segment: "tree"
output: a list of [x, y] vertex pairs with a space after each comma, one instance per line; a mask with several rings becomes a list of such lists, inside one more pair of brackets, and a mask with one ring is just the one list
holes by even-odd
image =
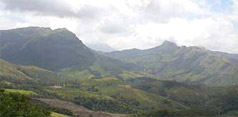
[[3, 89], [0, 88], [0, 115], [1, 117], [8, 116], [16, 116], [33, 117], [46, 117], [50, 116], [50, 112], [39, 107], [35, 106], [31, 103], [30, 98], [27, 97], [23, 95], [17, 94], [6, 94]]

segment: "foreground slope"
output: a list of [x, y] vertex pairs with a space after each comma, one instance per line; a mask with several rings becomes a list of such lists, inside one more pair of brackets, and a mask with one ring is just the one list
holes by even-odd
[[108, 55], [115, 58], [131, 63], [138, 65], [142, 71], [155, 75], [157, 75], [163, 78], [172, 80], [194, 82], [203, 83], [211, 85], [217, 85], [221, 86], [234, 85], [238, 84], [238, 67], [237, 60], [210, 51], [203, 48], [195, 47], [186, 47], [184, 46], [180, 47], [175, 44], [171, 42], [165, 41], [162, 45], [151, 49], [143, 50], [134, 49], [109, 53]]
[[46, 117], [50, 115], [50, 112], [42, 108], [36, 106], [31, 103], [30, 99], [22, 95], [18, 94], [7, 94], [4, 89], [0, 88], [0, 102], [1, 100], [0, 107], [0, 115], [1, 117], [20, 116], [27, 116], [31, 117], [36, 116]]

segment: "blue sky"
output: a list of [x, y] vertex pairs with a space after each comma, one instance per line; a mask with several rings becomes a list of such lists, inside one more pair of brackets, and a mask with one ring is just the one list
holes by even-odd
[[232, 13], [233, 11], [233, 0], [206, 0], [207, 4], [210, 6], [212, 11], [220, 13]]

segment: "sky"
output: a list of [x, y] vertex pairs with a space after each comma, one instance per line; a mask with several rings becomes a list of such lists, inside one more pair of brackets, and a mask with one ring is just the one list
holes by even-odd
[[60, 28], [66, 28], [76, 34], [79, 39], [86, 43], [101, 43], [106, 44], [118, 50], [134, 48], [143, 49], [151, 48], [160, 45], [166, 40], [174, 42], [179, 45], [204, 47], [211, 50], [233, 53], [238, 53], [238, 0], [0, 0], [0, 30], [32, 26], [49, 27], [53, 29]]

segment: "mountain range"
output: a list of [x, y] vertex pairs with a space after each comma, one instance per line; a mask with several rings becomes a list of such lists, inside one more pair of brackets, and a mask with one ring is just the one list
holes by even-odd
[[76, 36], [76, 35], [66, 29], [61, 29], [51, 30], [50, 28], [28, 27], [29, 28], [24, 28], [0, 31], [0, 39], [1, 43], [0, 50], [1, 55], [0, 58], [15, 64], [26, 65], [33, 65], [50, 70], [57, 71], [63, 71], [63, 73], [71, 74], [81, 75], [87, 77], [98, 77], [112, 75], [122, 79], [127, 79], [129, 74], [135, 74], [135, 72], [139, 72], [140, 76], [154, 76], [158, 79], [175, 80], [181, 82], [189, 82], [207, 84], [217, 86], [229, 86], [238, 84], [238, 62], [237, 55], [219, 52], [215, 52], [198, 47], [192, 47], [178, 46], [172, 42], [166, 41], [161, 45], [150, 49], [144, 50], [135, 49], [105, 53], [97, 52], [92, 50], [83, 44]]
[[107, 52], [112, 52], [117, 50], [112, 47], [106, 44], [100, 43], [86, 43], [86, 46], [96, 51]]
[[126, 62], [131, 63], [138, 65], [141, 71], [158, 76], [162, 79], [173, 80], [184, 82], [192, 82], [213, 85], [218, 86], [237, 85], [238, 77], [238, 59], [236, 59], [235, 54], [221, 53], [211, 51], [204, 48], [194, 47], [177, 46], [174, 42], [165, 41], [163, 44], [157, 47], [145, 50], [141, 50], [135, 49], [113, 52], [106, 55]]
[[[87, 47], [83, 42], [78, 39], [76, 35], [66, 29], [57, 29], [53, 30], [49, 28], [35, 27], [22, 28], [0, 31], [0, 87], [3, 87], [7, 91], [27, 94], [34, 99], [33, 103], [37, 106], [47, 109], [53, 112], [57, 112], [68, 115], [82, 115], [89, 116], [101, 113], [93, 111], [106, 111], [105, 116], [124, 116], [128, 115], [137, 116], [160, 116], [164, 114], [168, 116], [181, 116], [228, 115], [238, 115], [237, 89], [238, 81], [238, 55], [212, 51], [203, 48], [192, 46], [194, 47], [179, 46], [172, 42], [166, 41], [161, 45], [153, 48], [144, 50], [136, 49], [108, 52], [99, 52]], [[88, 108], [76, 112], [75, 109], [71, 110], [72, 103]], [[56, 106], [58, 102], [63, 102], [65, 106]]]

